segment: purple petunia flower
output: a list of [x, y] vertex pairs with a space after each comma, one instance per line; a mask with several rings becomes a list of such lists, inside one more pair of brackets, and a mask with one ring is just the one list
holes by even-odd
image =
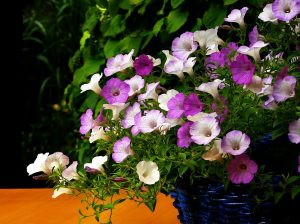
[[249, 34], [249, 40], [250, 44], [249, 47], [251, 48], [256, 42], [261, 40], [259, 36], [258, 30], [256, 25], [251, 32]]
[[184, 112], [184, 105], [185, 97], [183, 93], [179, 93], [174, 97], [173, 97], [168, 101], [167, 105], [169, 110], [167, 115], [169, 119], [170, 118], [173, 119], [177, 118], [181, 118]]
[[279, 79], [275, 81], [273, 88], [273, 94], [272, 94], [276, 102], [282, 102], [289, 98], [294, 97], [295, 95], [296, 78], [293, 76], [286, 76], [282, 79]]
[[276, 78], [276, 80], [283, 79], [284, 79], [284, 77], [288, 76], [288, 71], [289, 67], [288, 66], [284, 66], [279, 72]]
[[230, 70], [233, 76], [233, 79], [236, 84], [240, 84], [241, 85], [246, 84], [250, 84], [255, 70], [255, 66], [253, 64], [248, 58], [246, 55], [239, 54], [236, 58], [235, 61], [232, 62], [230, 66]]
[[151, 72], [153, 68], [153, 63], [152, 61], [147, 55], [143, 54], [134, 60], [133, 66], [137, 74], [137, 75], [144, 76], [148, 76]]
[[135, 102], [133, 105], [133, 106], [128, 107], [125, 112], [124, 114], [124, 118], [121, 122], [123, 127], [125, 128], [129, 128], [133, 126], [134, 125], [135, 125], [134, 119], [135, 115], [141, 112], [140, 105], [139, 103]]
[[251, 141], [249, 137], [245, 134], [238, 130], [235, 130], [228, 132], [225, 137], [224, 136], [221, 142], [221, 146], [224, 151], [224, 152], [228, 153], [232, 155], [239, 155], [243, 153], [247, 150], [249, 146]]
[[130, 147], [130, 143], [131, 141], [129, 137], [126, 136], [116, 142], [115, 143], [113, 149], [112, 159], [117, 163], [120, 163], [125, 160], [128, 156], [133, 155], [133, 152]]
[[289, 130], [288, 137], [291, 142], [296, 144], [300, 143], [300, 118], [296, 119], [298, 120], [295, 120], [289, 124]]
[[285, 21], [288, 22], [300, 13], [300, 0], [275, 0], [272, 4], [272, 10], [274, 14], [275, 17], [279, 20]]
[[109, 80], [108, 80], [106, 84], [103, 88], [102, 91], [102, 95], [109, 104], [118, 103], [124, 103], [127, 101], [130, 90], [130, 86], [126, 83], [117, 78], [113, 78]]
[[245, 26], [244, 17], [247, 11], [248, 11], [248, 7], [243, 7], [243, 8], [239, 10], [240, 9], [233, 9], [229, 15], [225, 18], [224, 17], [224, 21], [230, 22], [234, 22], [239, 24], [242, 28], [243, 27]]
[[198, 45], [194, 40], [194, 33], [190, 32], [186, 32], [182, 34], [181, 33], [180, 37], [175, 38], [172, 43], [172, 52], [174, 56], [180, 59], [185, 60], [188, 58], [191, 53], [192, 53], [197, 49]]
[[184, 123], [178, 130], [177, 135], [177, 146], [179, 147], [183, 147], [188, 148], [193, 141], [191, 138], [190, 132], [190, 128], [193, 123], [188, 121], [189, 122]]
[[276, 109], [278, 106], [275, 101], [273, 96], [271, 95], [269, 95], [268, 98], [269, 99], [264, 102], [263, 103], [262, 107], [265, 109], [273, 110], [277, 110]]
[[170, 54], [168, 50], [163, 50], [162, 52], [165, 54], [167, 59], [166, 60], [164, 67], [164, 71], [169, 74], [174, 74], [180, 78], [182, 81], [184, 78], [184, 72], [188, 73], [189, 75], [193, 75], [193, 67], [196, 62], [196, 57], [191, 57], [185, 60], [180, 59]]
[[133, 56], [134, 50], [135, 49], [132, 49], [129, 54], [119, 54], [114, 57], [108, 59], [106, 64], [106, 68], [104, 70], [104, 75], [108, 77], [116, 73], [124, 70], [129, 67], [132, 67], [133, 65], [132, 54]]
[[99, 115], [94, 121], [93, 116], [93, 111], [91, 109], [87, 109], [86, 112], [81, 115], [80, 119], [81, 125], [80, 129], [80, 133], [84, 135], [86, 134], [92, 129], [100, 124], [100, 122], [104, 121], [103, 118], [102, 113], [101, 111]]
[[205, 63], [207, 69], [212, 72], [212, 75], [216, 75], [215, 74], [214, 70], [218, 68], [219, 67], [223, 67], [225, 66], [226, 56], [220, 52], [215, 52], [210, 55], [210, 56], [206, 58]]
[[132, 96], [140, 92], [140, 91], [144, 86], [144, 80], [141, 76], [137, 75], [133, 76], [131, 79], [127, 80], [124, 80], [124, 82], [128, 84], [130, 87], [129, 96]]
[[193, 93], [190, 94], [190, 95], [186, 97], [183, 104], [184, 112], [185, 116], [189, 116], [190, 114], [192, 116], [202, 111], [203, 105], [200, 101], [197, 94]]
[[237, 156], [232, 160], [230, 162], [227, 167], [227, 170], [229, 174], [229, 177], [230, 181], [236, 184], [244, 183], [245, 184], [250, 183], [254, 177], [255, 173], [257, 172], [258, 168], [257, 164], [252, 160], [250, 159], [248, 155], [244, 154]]

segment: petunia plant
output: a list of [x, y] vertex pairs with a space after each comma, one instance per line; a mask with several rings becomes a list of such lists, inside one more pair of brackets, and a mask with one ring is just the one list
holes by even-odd
[[[161, 50], [161, 54], [156, 57], [144, 54], [134, 57], [134, 48], [128, 53], [121, 53], [108, 59], [103, 71], [92, 75], [80, 88], [83, 96], [89, 92], [99, 98], [97, 106], [86, 107], [78, 122], [79, 138], [87, 143], [89, 155], [79, 163], [75, 160], [69, 167], [69, 158], [61, 153], [47, 154], [39, 154], [35, 162], [27, 167], [29, 175], [41, 172], [56, 184], [53, 198], [62, 193], [85, 194], [87, 198], [86, 203], [94, 209], [97, 221], [100, 213], [111, 209], [123, 200], [111, 201], [106, 200], [122, 190], [126, 192], [126, 198], [141, 203], [145, 203], [151, 210], [155, 210], [156, 196], [160, 191], [168, 195], [175, 187], [177, 179], [187, 175], [190, 181], [205, 179], [224, 183], [225, 188], [235, 185], [248, 186], [255, 198], [258, 189], [260, 193], [260, 200], [269, 200], [273, 198], [277, 203], [283, 195], [288, 194], [294, 199], [300, 192], [300, 83], [299, 51], [300, 43], [300, 33], [299, 24], [300, 0], [277, 0], [265, 6], [257, 17], [255, 27], [246, 23], [248, 8], [235, 9], [225, 18], [222, 26], [206, 30], [186, 31], [174, 39], [170, 47]], [[268, 161], [274, 157], [281, 159], [286, 158], [291, 168], [280, 171]], [[281, 137], [286, 137], [286, 141], [279, 150], [269, 153], [267, 145]], [[257, 149], [266, 138], [270, 142], [262, 149]], [[288, 144], [296, 146], [292, 153], [287, 151]], [[280, 179], [274, 185], [274, 178]]]

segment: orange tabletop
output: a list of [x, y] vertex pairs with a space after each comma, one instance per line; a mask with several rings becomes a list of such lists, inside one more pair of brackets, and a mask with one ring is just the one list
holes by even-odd
[[[3, 224], [77, 224], [80, 216], [78, 210], [80, 208], [84, 210], [84, 205], [80, 203], [80, 198], [68, 195], [62, 195], [53, 200], [52, 196], [53, 190], [44, 188], [45, 189], [0, 189], [0, 223]], [[116, 206], [113, 212], [112, 219], [112, 224], [180, 224], [177, 218], [178, 212], [172, 205], [173, 199], [162, 194], [158, 194], [156, 209], [153, 213], [144, 205], [137, 206], [135, 202], [127, 200], [124, 202]], [[83, 224], [99, 224], [92, 216], [80, 222]], [[102, 218], [104, 220], [110, 214], [104, 214]]]

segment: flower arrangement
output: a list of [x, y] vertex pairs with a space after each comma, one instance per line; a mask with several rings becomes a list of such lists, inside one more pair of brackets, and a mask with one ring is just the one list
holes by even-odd
[[[267, 5], [259, 15], [256, 26], [250, 27], [243, 20], [249, 8], [235, 9], [225, 18], [225, 24], [216, 28], [183, 33], [174, 39], [170, 50], [162, 50], [161, 57], [155, 58], [149, 55], [142, 54], [134, 58], [134, 48], [127, 54], [119, 54], [109, 59], [102, 74], [93, 74], [90, 81], [80, 87], [82, 93], [91, 92], [98, 95], [99, 101], [96, 108], [87, 108], [80, 118], [80, 134], [89, 147], [90, 158], [81, 164], [75, 161], [69, 166], [69, 157], [60, 152], [50, 154], [39, 154], [34, 162], [27, 167], [29, 175], [40, 172], [54, 183], [54, 198], [63, 193], [73, 193], [96, 197], [101, 202], [88, 204], [95, 210], [95, 216], [99, 221], [99, 213], [112, 208], [123, 200], [105, 203], [105, 199], [125, 190], [128, 199], [145, 204], [154, 211], [157, 192], [170, 193], [178, 178], [188, 174], [191, 181], [201, 178], [210, 179], [229, 185], [248, 185], [251, 189], [264, 188], [266, 197], [274, 197], [277, 201], [288, 192], [294, 199], [300, 192], [300, 146], [289, 156], [285, 148], [281, 148], [276, 156], [280, 158], [292, 158], [288, 161], [294, 169], [284, 173], [277, 173], [265, 162], [268, 158], [255, 160], [255, 156], [260, 154], [265, 149], [255, 150], [256, 145], [263, 139], [270, 138], [274, 140], [285, 135], [294, 146], [300, 143], [300, 95], [299, 38], [300, 32], [299, 25], [300, 1], [296, 0], [283, 1], [277, 0]], [[280, 177], [274, 188], [274, 177]]]

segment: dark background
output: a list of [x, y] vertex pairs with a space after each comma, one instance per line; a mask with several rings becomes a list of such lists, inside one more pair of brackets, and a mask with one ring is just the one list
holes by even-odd
[[[51, 0], [47, 1], [39, 0], [30, 0], [5, 6], [6, 14], [2, 12], [1, 25], [1, 82], [1, 137], [0, 188], [19, 188], [44, 187], [51, 186], [44, 180], [33, 180], [32, 176], [28, 176], [26, 168], [29, 164], [33, 163], [38, 153], [53, 152], [61, 151], [67, 154], [72, 150], [72, 136], [77, 134], [73, 131], [76, 124], [72, 120], [70, 113], [62, 108], [62, 100], [65, 86], [72, 81], [72, 74], [68, 66], [68, 61], [79, 47], [79, 41], [82, 35], [81, 25], [85, 15], [85, 8], [80, 5], [71, 5], [79, 2], [83, 4], [85, 0], [71, 1]], [[64, 7], [63, 14], [58, 12]]]

